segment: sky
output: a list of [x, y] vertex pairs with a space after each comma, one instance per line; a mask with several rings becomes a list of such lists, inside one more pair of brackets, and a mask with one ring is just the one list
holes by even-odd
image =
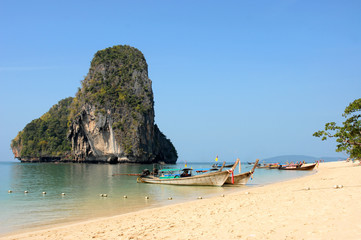
[[336, 144], [333, 140], [323, 141], [312, 136], [315, 131], [322, 130], [326, 122], [334, 121], [341, 124], [344, 119], [342, 113], [347, 105], [361, 96], [361, 1], [297, 0], [187, 1], [106, 0], [102, 1], [20, 1], [0, 0], [0, 161], [8, 161], [13, 159], [9, 143], [29, 122], [41, 116], [60, 100], [74, 95], [88, 72], [93, 55], [99, 50], [116, 45], [129, 45], [137, 48], [143, 53], [148, 63], [149, 77], [152, 81], [155, 105], [156, 122], [163, 133], [170, 139], [178, 151], [179, 161], [213, 161], [217, 155], [220, 160], [230, 161], [238, 157], [243, 161], [249, 161], [282, 155], [308, 155], [317, 157], [328, 156], [346, 158], [345, 154], [335, 152]]

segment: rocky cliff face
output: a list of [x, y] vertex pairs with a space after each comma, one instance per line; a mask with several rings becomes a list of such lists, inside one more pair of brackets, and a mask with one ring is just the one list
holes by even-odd
[[158, 162], [175, 163], [177, 158], [177, 153], [173, 145], [160, 131], [154, 123], [154, 105], [151, 81], [148, 77], [148, 67], [143, 55], [139, 50], [128, 46], [117, 46], [99, 51], [95, 55], [88, 74], [82, 82], [82, 87], [78, 92], [73, 104], [74, 109], [68, 137], [71, 141], [73, 153], [76, 161], [104, 161], [113, 163], [118, 162], [139, 162], [143, 163]]
[[92, 60], [90, 69], [75, 97], [62, 100], [40, 118], [34, 120], [23, 129], [11, 143], [11, 147], [15, 157], [22, 161], [64, 161], [87, 162], [107, 162], [112, 163], [125, 162], [148, 163], [156, 162], [175, 163], [177, 159], [177, 152], [170, 140], [165, 137], [154, 122], [154, 105], [152, 87], [152, 83], [148, 76], [148, 67], [142, 52], [130, 46], [115, 46], [97, 52]]

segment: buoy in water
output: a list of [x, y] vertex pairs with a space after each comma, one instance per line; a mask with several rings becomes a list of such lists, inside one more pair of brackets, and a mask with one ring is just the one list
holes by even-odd
[[67, 194], [63, 193], [60, 195], [64, 195], [63, 196]]
[[13, 191], [12, 190], [8, 190], [8, 193], [12, 193]]
[[123, 198], [127, 198], [126, 194], [125, 196], [124, 194]]
[[28, 193], [27, 189], [26, 191], [25, 189], [24, 193]]
[[199, 195], [198, 199], [202, 199], [201, 195], [200, 197]]
[[47, 193], [45, 191], [41, 193], [45, 195]]
[[149, 199], [148, 195], [147, 197], [146, 195], [145, 199]]
[[168, 197], [168, 200], [172, 200], [172, 197]]

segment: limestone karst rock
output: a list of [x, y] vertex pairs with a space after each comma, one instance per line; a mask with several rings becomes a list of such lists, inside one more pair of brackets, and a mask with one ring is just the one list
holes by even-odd
[[[68, 138], [71, 143], [71, 157], [74, 162], [107, 162], [111, 163], [124, 162], [148, 163], [155, 162], [175, 163], [177, 159], [177, 152], [170, 140], [165, 137], [154, 122], [154, 105], [152, 83], [148, 76], [148, 66], [143, 55], [138, 49], [128, 46], [120, 45], [98, 51], [94, 56], [89, 71], [71, 104], [68, 119]], [[16, 151], [21, 148], [18, 143]], [[17, 156], [21, 158], [21, 153]]]

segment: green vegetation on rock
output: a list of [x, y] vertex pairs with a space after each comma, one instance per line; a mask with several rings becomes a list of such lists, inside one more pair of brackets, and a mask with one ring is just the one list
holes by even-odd
[[69, 112], [70, 111], [69, 107], [73, 98], [69, 97], [60, 101], [41, 117], [30, 122], [23, 130], [19, 132], [15, 139], [12, 140], [11, 147], [19, 150], [19, 155], [23, 157], [39, 158], [42, 157], [64, 157], [70, 154], [71, 148], [70, 142], [67, 138], [68, 127], [67, 127]]
[[[89, 73], [82, 82], [82, 87], [77, 93], [74, 103], [74, 110], [73, 115], [82, 106], [87, 103], [94, 104], [99, 107], [104, 107], [107, 109], [116, 109], [125, 105], [132, 107], [136, 112], [144, 113], [151, 108], [153, 103], [149, 104], [144, 103], [145, 96], [153, 98], [153, 94], [149, 89], [152, 87], [143, 82], [145, 81], [140, 80], [140, 76], [147, 73], [147, 65], [143, 54], [135, 48], [126, 45], [124, 46], [120, 45], [98, 51], [95, 55], [91, 63], [91, 67]], [[136, 82], [137, 86], [131, 85]]]

